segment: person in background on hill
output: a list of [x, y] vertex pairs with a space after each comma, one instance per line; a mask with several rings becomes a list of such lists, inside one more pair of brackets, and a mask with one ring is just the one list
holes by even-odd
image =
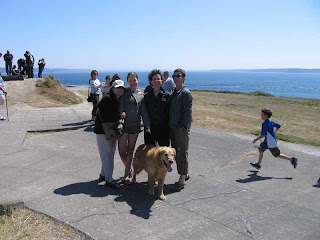
[[7, 52], [3, 57], [5, 62], [6, 70], [7, 75], [10, 76], [12, 72], [12, 71], [13, 55], [11, 54], [9, 50], [7, 50]]
[[186, 77], [186, 72], [182, 69], [176, 69], [172, 77], [173, 77], [176, 87], [169, 99], [169, 103], [170, 107], [169, 112], [169, 122], [171, 143], [172, 147], [176, 149], [176, 160], [178, 173], [180, 176], [178, 182], [177, 181], [172, 189], [174, 191], [179, 191], [185, 187], [185, 181], [189, 179], [188, 170], [188, 159], [189, 139], [190, 131], [192, 120], [192, 106], [193, 98], [190, 91], [189, 91], [184, 84]]
[[89, 81], [89, 84], [91, 89], [91, 93], [90, 93], [93, 97], [93, 102], [92, 116], [91, 120], [94, 121], [96, 120], [97, 111], [98, 107], [99, 100], [99, 96], [101, 92], [101, 84], [99, 80], [98, 78], [97, 80], [98, 75], [98, 71], [96, 70], [92, 70], [90, 74], [91, 78]]
[[[0, 77], [0, 107], [5, 104], [5, 100], [7, 93], [6, 88], [4, 84], [4, 82], [1, 76]], [[6, 118], [0, 115], [0, 120], [6, 120]]]
[[101, 100], [98, 105], [98, 109], [97, 117], [95, 123], [95, 127], [94, 131], [96, 134], [97, 143], [100, 155], [102, 165], [101, 168], [101, 173], [99, 177], [99, 181], [106, 181], [105, 185], [109, 187], [117, 189], [121, 186], [114, 182], [113, 176], [114, 162], [114, 155], [115, 153], [117, 140], [114, 138], [107, 139], [105, 133], [109, 136], [112, 135], [105, 132], [102, 123], [111, 123], [118, 122], [120, 118], [120, 115], [118, 111], [118, 102], [119, 98], [123, 95], [124, 91], [124, 82], [121, 80], [115, 80], [112, 85], [110, 90]]
[[[2, 57], [2, 53], [0, 51], [0, 59]], [[1, 64], [0, 66], [0, 77], [1, 75]]]
[[258, 170], [261, 168], [261, 165], [263, 157], [263, 154], [268, 148], [274, 157], [278, 157], [290, 161], [294, 168], [296, 168], [298, 159], [295, 157], [289, 157], [283, 154], [281, 154], [280, 150], [277, 146], [277, 141], [276, 134], [279, 129], [282, 125], [278, 123], [271, 120], [269, 119], [272, 115], [272, 113], [270, 109], [262, 109], [261, 112], [261, 118], [264, 122], [262, 124], [261, 136], [258, 137], [253, 140], [253, 144], [259, 140], [263, 138], [264, 138], [264, 141], [260, 144], [259, 151], [259, 158], [258, 162], [253, 163], [249, 163]]
[[21, 71], [23, 67], [24, 69], [25, 67], [26, 62], [25, 58], [20, 58], [17, 60], [18, 70]]
[[28, 78], [33, 78], [34, 76], [33, 70], [34, 64], [34, 58], [32, 54], [28, 51], [26, 51], [24, 55], [26, 59], [26, 67]]
[[171, 94], [175, 86], [175, 84], [172, 78], [169, 78], [169, 73], [168, 71], [164, 71], [163, 75], [164, 77], [164, 81], [162, 85], [162, 87], [165, 91], [166, 93]]
[[38, 71], [38, 77], [41, 78], [42, 78], [42, 73], [46, 64], [44, 58], [42, 58], [42, 59], [38, 61], [39, 70]]
[[150, 123], [144, 100], [144, 93], [137, 88], [139, 81], [138, 75], [134, 72], [129, 72], [127, 76], [127, 81], [129, 86], [121, 97], [119, 101], [119, 113], [121, 114], [121, 118], [124, 119], [123, 134], [119, 137], [118, 142], [118, 147], [120, 156], [122, 161], [125, 165], [124, 184], [131, 184], [130, 178], [132, 177], [132, 173], [131, 168], [133, 158], [133, 154], [137, 139], [141, 129], [141, 116], [143, 121], [146, 131], [150, 132]]
[[13, 65], [12, 71], [12, 75], [15, 76], [19, 75], [19, 71], [16, 66], [17, 65]]
[[170, 138], [168, 120], [168, 102], [169, 94], [164, 91], [161, 87], [163, 81], [163, 77], [161, 71], [157, 69], [155, 69], [150, 72], [148, 76], [149, 82], [151, 82], [152, 86], [151, 90], [145, 94], [144, 98], [146, 107], [150, 121], [150, 126], [151, 134], [145, 131], [144, 136], [145, 144], [155, 144], [156, 140], [159, 146], [170, 146]]
[[101, 91], [102, 95], [103, 98], [109, 91], [111, 87], [111, 76], [107, 75], [105, 78], [105, 82], [102, 83]]

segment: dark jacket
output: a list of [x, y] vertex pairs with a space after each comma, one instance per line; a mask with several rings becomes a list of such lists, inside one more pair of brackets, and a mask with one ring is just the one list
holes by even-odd
[[95, 124], [94, 133], [99, 134], [103, 134], [105, 133], [102, 126], [102, 122], [115, 122], [119, 120], [120, 116], [118, 110], [118, 101], [115, 95], [112, 90], [102, 98], [98, 105], [98, 112], [96, 118]]
[[101, 119], [103, 123], [108, 122], [115, 122], [119, 120], [120, 116], [119, 112], [118, 111], [118, 105], [119, 103], [115, 95], [111, 89], [101, 100], [98, 105], [98, 107]]
[[170, 109], [169, 112], [169, 126], [181, 128], [186, 129], [190, 129], [192, 120], [192, 103], [193, 99], [190, 91], [184, 86], [181, 87], [183, 88], [177, 89], [179, 90], [175, 89], [171, 96], [169, 98]]
[[169, 111], [168, 104], [169, 94], [165, 93], [163, 89], [160, 91], [156, 97], [152, 88], [148, 93], [146, 93], [144, 97], [145, 101], [146, 108], [151, 124], [161, 125], [165, 124], [168, 125], [168, 113], [169, 115], [168, 109]]
[[3, 57], [6, 62], [9, 62], [13, 60], [13, 55], [11, 54], [6, 53]]

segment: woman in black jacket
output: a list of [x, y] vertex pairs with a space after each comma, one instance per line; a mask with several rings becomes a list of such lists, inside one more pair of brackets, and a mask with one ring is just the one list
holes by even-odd
[[120, 188], [120, 185], [115, 183], [112, 177], [114, 165], [114, 156], [116, 147], [117, 139], [110, 133], [116, 129], [110, 129], [103, 127], [104, 122], [110, 125], [116, 125], [120, 118], [120, 115], [118, 111], [118, 100], [120, 96], [124, 93], [124, 82], [121, 80], [117, 80], [113, 82], [112, 87], [108, 93], [101, 100], [98, 105], [98, 115], [95, 122], [95, 127], [94, 131], [96, 134], [97, 143], [101, 160], [102, 165], [99, 180], [106, 181], [106, 186], [114, 188]]
[[153, 69], [148, 75], [149, 81], [152, 85], [152, 88], [145, 94], [144, 98], [147, 112], [150, 120], [150, 124], [151, 134], [149, 132], [145, 132], [144, 136], [146, 144], [154, 144], [158, 143], [159, 146], [169, 146], [170, 144], [169, 132], [168, 117], [168, 102], [169, 94], [165, 93], [164, 89], [160, 88], [163, 82], [163, 77], [161, 71], [157, 69]]

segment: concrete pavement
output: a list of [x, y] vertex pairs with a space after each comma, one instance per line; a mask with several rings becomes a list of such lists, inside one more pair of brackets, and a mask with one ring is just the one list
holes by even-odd
[[[16, 201], [24, 201], [26, 206], [50, 215], [77, 228], [95, 239], [184, 239], [291, 239], [320, 239], [320, 160], [320, 149], [311, 147], [281, 142], [279, 145], [282, 152], [299, 158], [298, 168], [294, 169], [288, 161], [273, 158], [270, 153], [266, 153], [262, 169], [258, 172], [250, 167], [250, 162], [257, 159], [257, 150], [250, 142], [253, 137], [218, 131], [194, 128], [191, 133], [190, 156], [190, 178], [185, 189], [177, 193], [172, 193], [169, 189], [178, 178], [176, 169], [167, 175], [165, 190], [166, 202], [147, 195], [146, 174], [142, 172], [137, 178], [138, 183], [132, 186], [123, 186], [121, 190], [110, 189], [97, 181], [100, 170], [100, 161], [92, 126], [87, 120], [90, 119], [91, 107], [87, 102], [76, 106], [69, 107], [40, 109], [32, 108], [10, 110], [10, 122], [0, 122], [0, 139], [1, 143], [0, 162], [0, 203]], [[119, 178], [123, 175], [124, 167], [117, 152], [115, 163], [114, 178]], [[140, 135], [138, 145], [143, 142]]]

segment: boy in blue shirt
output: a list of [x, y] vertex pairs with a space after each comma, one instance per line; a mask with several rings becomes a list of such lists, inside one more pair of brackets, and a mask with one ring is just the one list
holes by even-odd
[[277, 143], [276, 134], [278, 130], [281, 126], [282, 125], [269, 119], [272, 115], [272, 113], [270, 109], [264, 109], [262, 110], [261, 111], [261, 119], [265, 121], [262, 124], [261, 136], [253, 140], [253, 144], [254, 143], [263, 138], [265, 138], [263, 142], [261, 144], [259, 148], [259, 158], [258, 162], [252, 163], [250, 163], [252, 166], [259, 170], [261, 166], [261, 163], [263, 158], [263, 154], [265, 150], [269, 149], [273, 156], [288, 160], [290, 161], [294, 168], [296, 168], [298, 159], [295, 157], [291, 158], [285, 155], [280, 153], [280, 149], [277, 147]]

